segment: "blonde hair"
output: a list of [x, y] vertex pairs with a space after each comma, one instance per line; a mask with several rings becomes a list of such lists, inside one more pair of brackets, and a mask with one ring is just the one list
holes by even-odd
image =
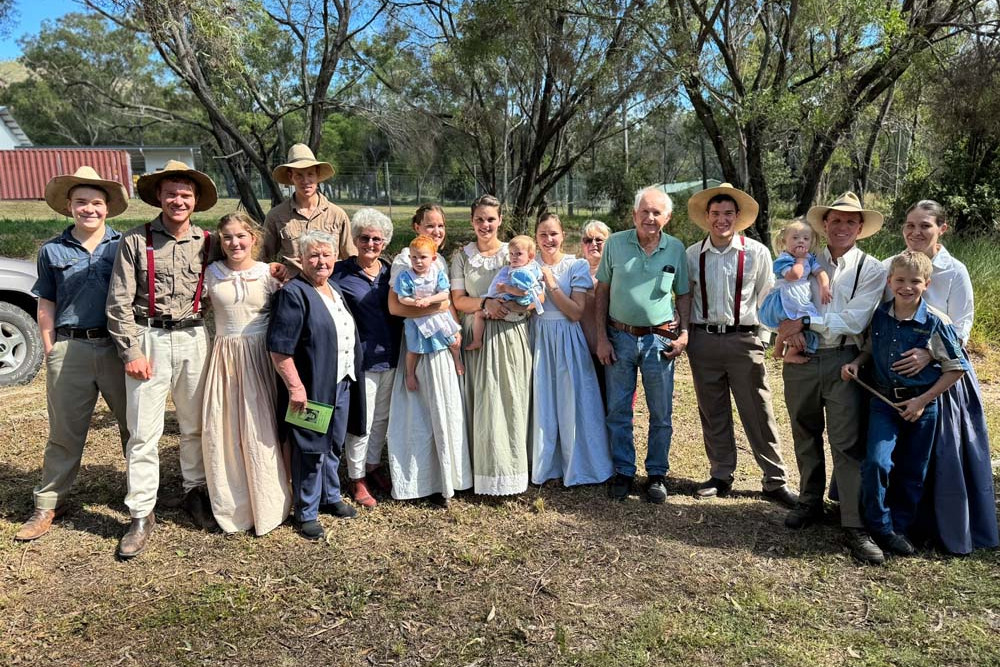
[[535, 254], [536, 250], [536, 243], [532, 238], [526, 235], [519, 235], [512, 238], [508, 243], [508, 247], [517, 247], [525, 250], [531, 254]]
[[226, 255], [222, 248], [222, 242], [221, 231], [227, 225], [234, 222], [238, 224], [253, 237], [254, 245], [252, 251], [252, 255], [256, 260], [260, 249], [259, 244], [261, 236], [261, 231], [259, 226], [253, 218], [243, 211], [238, 211], [221, 216], [217, 225], [213, 246], [210, 250], [209, 255], [209, 261], [225, 259]]
[[818, 247], [818, 235], [814, 229], [805, 221], [805, 218], [800, 216], [794, 219], [774, 232], [772, 236], [772, 248], [777, 256], [786, 250], [786, 239], [788, 234], [793, 231], [806, 230], [810, 233], [810, 241], [809, 252], [816, 254]]
[[892, 258], [889, 268], [889, 278], [898, 270], [902, 270], [915, 273], [921, 277], [926, 281], [930, 279], [933, 271], [933, 265], [930, 259], [923, 252], [906, 250]]

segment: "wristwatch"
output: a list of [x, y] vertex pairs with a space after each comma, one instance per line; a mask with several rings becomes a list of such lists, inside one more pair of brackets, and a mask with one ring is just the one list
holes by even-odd
[[808, 316], [806, 316], [801, 319], [803, 330], [808, 330], [810, 326], [811, 322], [811, 318]]

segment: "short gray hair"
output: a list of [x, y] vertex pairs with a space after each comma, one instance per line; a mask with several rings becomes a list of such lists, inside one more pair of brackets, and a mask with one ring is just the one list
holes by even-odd
[[362, 232], [368, 229], [377, 229], [381, 234], [386, 246], [391, 240], [394, 229], [391, 219], [383, 213], [373, 208], [367, 207], [356, 210], [351, 222], [351, 226], [352, 238], [356, 239], [360, 236]]
[[297, 240], [297, 246], [300, 256], [304, 257], [309, 248], [316, 245], [325, 245], [330, 247], [335, 250], [338, 248], [338, 241], [334, 236], [327, 232], [320, 230], [310, 230], [301, 235]]
[[641, 189], [636, 193], [634, 201], [633, 210], [634, 212], [639, 210], [639, 206], [642, 199], [647, 193], [655, 193], [663, 197], [666, 203], [666, 213], [671, 214], [673, 207], [673, 203], [668, 194], [656, 186], [648, 186]]
[[591, 219], [586, 222], [581, 229], [581, 235], [585, 237], [594, 233], [598, 233], [606, 239], [611, 235], [611, 231], [607, 224], [599, 220]]

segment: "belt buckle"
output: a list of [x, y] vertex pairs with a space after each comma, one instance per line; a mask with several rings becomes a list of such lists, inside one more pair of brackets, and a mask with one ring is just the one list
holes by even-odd
[[84, 337], [89, 340], [101, 337], [101, 331], [97, 328], [92, 328], [84, 330]]
[[726, 334], [726, 325], [722, 324], [706, 324], [705, 332], [712, 334]]
[[893, 387], [893, 397], [897, 400], [907, 400], [908, 387]]

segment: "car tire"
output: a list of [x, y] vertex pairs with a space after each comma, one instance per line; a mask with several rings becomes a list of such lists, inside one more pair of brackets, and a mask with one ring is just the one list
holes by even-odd
[[32, 381], [40, 368], [43, 358], [43, 348], [38, 327], [34, 319], [24, 310], [12, 304], [0, 302], [0, 386], [24, 385]]

